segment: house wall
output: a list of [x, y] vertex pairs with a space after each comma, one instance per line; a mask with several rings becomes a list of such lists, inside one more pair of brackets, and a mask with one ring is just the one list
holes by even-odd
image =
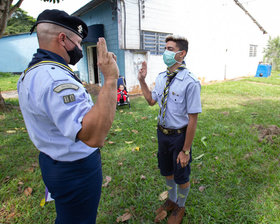
[[[264, 35], [257, 26], [233, 1], [221, 0], [213, 0], [209, 1], [199, 0], [155, 0], [151, 1], [145, 1], [145, 7], [144, 18], [142, 18], [143, 13], [141, 12], [141, 30], [157, 32], [171, 33], [187, 37], [189, 44], [189, 51], [185, 60], [188, 68], [203, 81], [207, 81], [229, 79], [255, 74], [258, 64], [262, 60], [263, 56], [262, 52], [267, 42], [268, 35]], [[130, 0], [126, 5], [126, 28], [130, 27], [126, 32], [126, 41], [127, 49], [125, 52], [125, 67], [128, 90], [133, 92], [139, 90], [139, 83], [137, 79], [138, 70], [141, 66], [135, 67], [139, 60], [137, 49], [140, 49], [139, 20], [138, 0]], [[154, 81], [159, 72], [164, 71], [166, 67], [163, 62], [161, 55], [152, 55], [148, 52], [141, 58], [147, 60], [148, 64], [148, 72], [147, 83], [152, 89]], [[257, 57], [249, 57], [249, 48], [250, 44], [258, 45], [258, 50]], [[122, 21], [120, 28], [121, 39], [124, 37], [124, 22]], [[121, 9], [120, 13], [125, 13]], [[122, 14], [121, 19], [125, 18]]]
[[[186, 30], [185, 34], [188, 38], [190, 43], [190, 49], [187, 62], [188, 67], [202, 79], [206, 81], [217, 80], [230, 79], [242, 76], [254, 75], [256, 71], [258, 63], [262, 60], [263, 56], [262, 52], [267, 40], [268, 36], [263, 34], [257, 26], [233, 1], [219, 0], [206, 1], [200, 0], [193, 1], [188, 0], [187, 4], [187, 8], [192, 9], [200, 9], [198, 10], [189, 10], [188, 15], [193, 20], [185, 20], [186, 26]], [[250, 44], [258, 45], [258, 50], [257, 57], [249, 57], [249, 48]]]
[[[104, 35], [106, 40], [108, 51], [113, 52], [117, 57], [117, 61], [121, 75], [125, 74], [124, 61], [124, 52], [119, 49], [118, 34], [118, 23], [117, 18], [112, 19], [112, 11], [110, 3], [107, 1], [95, 8], [89, 11], [85, 14], [79, 17], [89, 26], [96, 24], [104, 24]], [[83, 52], [84, 56], [78, 64], [78, 69], [82, 80], [88, 82], [88, 74], [87, 57], [87, 53], [86, 46], [96, 45], [98, 43], [87, 43], [83, 45]], [[104, 79], [102, 75], [102, 84]]]
[[[148, 52], [141, 51], [140, 39], [140, 30], [169, 33], [175, 33], [177, 30], [175, 24], [178, 17], [171, 14], [170, 13], [175, 11], [175, 6], [172, 0], [161, 1], [161, 0], [145, 1], [144, 14], [142, 10], [142, 4], [138, 5], [138, 0], [131, 0], [129, 1], [125, 1], [126, 16], [124, 16], [124, 9], [122, 4], [120, 9], [121, 17], [121, 26], [119, 26], [119, 31], [121, 35], [121, 39], [125, 39], [124, 30], [126, 26], [126, 39], [125, 62], [126, 79], [128, 90], [132, 93], [140, 93], [139, 83], [137, 79], [138, 72], [141, 67], [141, 63], [143, 60], [147, 61], [148, 67], [148, 74], [146, 81], [150, 88], [153, 88], [155, 78], [159, 72], [164, 71], [166, 67], [163, 62], [161, 55], [153, 55]], [[140, 16], [139, 13], [139, 5], [140, 7]]]
[[36, 51], [38, 47], [38, 43], [36, 33], [33, 33], [31, 36], [28, 32], [28, 34], [23, 34], [8, 36], [0, 38], [0, 72], [6, 72], [21, 73], [27, 68], [28, 64], [31, 60], [33, 55]]

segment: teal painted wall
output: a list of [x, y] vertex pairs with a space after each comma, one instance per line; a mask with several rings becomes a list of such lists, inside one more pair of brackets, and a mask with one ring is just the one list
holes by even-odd
[[[89, 26], [97, 24], [104, 24], [104, 35], [106, 40], [108, 51], [113, 52], [117, 57], [117, 63], [119, 67], [120, 72], [121, 76], [125, 74], [124, 51], [119, 49], [118, 34], [118, 26], [117, 17], [112, 21], [112, 11], [110, 3], [106, 1], [106, 2], [96, 8], [81, 16], [80, 18]], [[80, 73], [80, 78], [84, 81], [88, 82], [87, 52], [86, 49], [87, 46], [95, 45], [98, 43], [87, 43], [83, 45], [83, 52], [84, 56], [78, 64], [78, 69]], [[102, 75], [102, 85], [104, 80]]]
[[8, 36], [0, 38], [0, 72], [8, 72], [21, 73], [27, 68], [28, 64], [31, 60], [34, 53], [36, 53], [37, 48], [39, 47], [36, 32], [31, 35], [28, 33], [24, 34], [23, 34]]

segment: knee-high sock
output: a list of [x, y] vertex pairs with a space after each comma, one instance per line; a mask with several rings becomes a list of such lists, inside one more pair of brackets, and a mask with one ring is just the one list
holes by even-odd
[[166, 183], [168, 190], [168, 198], [172, 201], [176, 203], [177, 199], [177, 186], [173, 178], [172, 180], [166, 179]]
[[178, 201], [177, 203], [179, 207], [184, 207], [185, 205], [186, 200], [190, 189], [190, 187], [185, 188], [183, 189], [179, 187], [178, 190]]

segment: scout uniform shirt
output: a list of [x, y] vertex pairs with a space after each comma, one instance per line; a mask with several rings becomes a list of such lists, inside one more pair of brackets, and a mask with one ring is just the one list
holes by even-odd
[[92, 108], [93, 104], [91, 97], [78, 79], [74, 75], [73, 71], [69, 68], [63, 58], [58, 55], [46, 50], [38, 49], [29, 67], [21, 76], [18, 82], [18, 91], [20, 106], [29, 135], [31, 140], [38, 149], [49, 156], [54, 160], [63, 161], [73, 161], [84, 158], [92, 153], [97, 149], [88, 146], [81, 141], [77, 139], [77, 135], [82, 126], [81, 123], [86, 113]]
[[[158, 115], [159, 126], [160, 125], [166, 128], [175, 129], [179, 129], [184, 127], [188, 125], [188, 114], [202, 113], [200, 96], [201, 86], [199, 81], [188, 69], [184, 69], [179, 71], [177, 75], [172, 79], [170, 86], [169, 92], [167, 98], [167, 105], [165, 117], [163, 122], [162, 114]], [[152, 98], [157, 101], [162, 112], [162, 99], [165, 86], [166, 85], [167, 75], [166, 71], [159, 74], [156, 79], [154, 91], [153, 89], [152, 94]]]

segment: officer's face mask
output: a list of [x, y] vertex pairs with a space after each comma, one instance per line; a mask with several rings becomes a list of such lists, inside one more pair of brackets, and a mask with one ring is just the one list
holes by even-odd
[[75, 46], [72, 50], [68, 50], [65, 48], [70, 58], [70, 60], [69, 64], [74, 65], [83, 57], [82, 50], [80, 50], [78, 46], [67, 36], [66, 36]]
[[182, 51], [172, 52], [174, 51], [165, 50], [163, 54], [163, 59], [165, 64], [169, 67], [173, 66], [176, 62], [181, 64], [181, 62], [176, 61], [175, 56], [178, 53]]

